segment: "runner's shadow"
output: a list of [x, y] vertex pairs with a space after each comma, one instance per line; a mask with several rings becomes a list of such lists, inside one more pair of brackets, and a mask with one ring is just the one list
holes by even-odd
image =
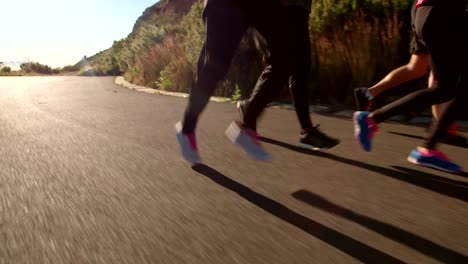
[[259, 136], [258, 139], [259, 140], [266, 143], [270, 144], [275, 145], [304, 154], [315, 155], [320, 152], [315, 151], [311, 150], [301, 147], [284, 142], [279, 141], [274, 139], [261, 136]]
[[[308, 150], [283, 142], [269, 138], [261, 137], [260, 140], [266, 143], [269, 143], [295, 151], [317, 157], [330, 159], [342, 163], [376, 172], [384, 176], [401, 181], [436, 192], [437, 193], [468, 202], [468, 187], [465, 182], [453, 180], [444, 177], [413, 170], [409, 169], [405, 169], [398, 167], [397, 170], [382, 167], [342, 157], [326, 152]], [[467, 174], [465, 173], [460, 175], [463, 176]]]
[[[391, 134], [412, 138], [420, 140], [427, 140], [427, 138], [420, 136], [413, 135], [409, 134], [396, 132], [391, 132], [391, 131], [387, 133]], [[442, 141], [439, 143], [441, 143], [453, 146], [464, 148], [468, 148], [467, 144], [466, 144], [459, 142], [458, 143], [456, 142], [449, 143], [449, 142]]]
[[241, 197], [274, 216], [296, 227], [330, 245], [355, 258], [365, 263], [405, 263], [400, 260], [388, 254], [343, 234], [338, 232], [304, 216], [292, 210], [284, 205], [261, 194], [256, 192], [249, 188], [229, 178], [212, 168], [205, 165], [199, 165], [192, 167], [195, 171], [227, 189], [238, 194]]
[[410, 134], [397, 132], [390, 131], [387, 133], [396, 135], [400, 136], [407, 137], [420, 140], [426, 140], [426, 138], [424, 137]]
[[468, 263], [468, 258], [467, 256], [412, 233], [395, 226], [388, 224], [364, 215], [360, 214], [329, 201], [320, 196], [305, 190], [301, 190], [292, 194], [293, 197], [312, 206], [332, 214], [351, 221], [369, 229], [399, 243], [401, 243], [425, 255], [433, 258], [444, 263]]
[[[429, 179], [435, 182], [439, 182], [456, 185], [466, 187], [468, 192], [468, 182], [449, 179], [449, 178], [442, 177], [416, 170], [409, 168], [398, 166], [392, 166], [392, 168], [394, 168], [400, 171], [404, 172], [408, 174], [415, 175]], [[463, 177], [468, 178], [468, 173], [464, 172], [455, 175]]]

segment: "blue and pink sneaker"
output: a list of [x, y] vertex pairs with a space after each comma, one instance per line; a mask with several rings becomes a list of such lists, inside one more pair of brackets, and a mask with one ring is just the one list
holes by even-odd
[[459, 173], [463, 172], [462, 168], [456, 164], [450, 161], [446, 155], [441, 152], [437, 150], [427, 150], [419, 148], [416, 148], [409, 154], [408, 159], [409, 162], [419, 165], [436, 169], [451, 173]]
[[198, 151], [195, 134], [193, 133], [187, 133], [187, 134], [182, 132], [182, 123], [180, 122], [175, 125], [177, 141], [178, 141], [183, 158], [187, 161], [193, 165], [195, 165], [201, 163], [201, 159]]
[[363, 111], [359, 111], [354, 113], [353, 119], [354, 125], [354, 134], [357, 141], [365, 151], [370, 152], [372, 147], [372, 140], [377, 133], [379, 129], [377, 125], [369, 117], [369, 112]]
[[226, 136], [230, 139], [230, 141], [238, 146], [247, 154], [254, 159], [261, 161], [267, 161], [271, 160], [270, 154], [265, 151], [261, 145], [258, 139], [258, 134], [254, 130], [241, 127], [237, 122], [232, 122], [225, 132]]

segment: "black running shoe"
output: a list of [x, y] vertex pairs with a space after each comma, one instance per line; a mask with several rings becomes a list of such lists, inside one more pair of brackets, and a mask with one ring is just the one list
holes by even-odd
[[[244, 122], [244, 118], [246, 111], [246, 109], [248, 105], [248, 101], [246, 100], [239, 100], [237, 103], [237, 108], [240, 118], [241, 122]], [[256, 133], [256, 127], [255, 127], [251, 130], [254, 130]]]
[[302, 147], [313, 150], [324, 150], [329, 149], [339, 144], [340, 142], [338, 139], [332, 138], [327, 135], [318, 129], [318, 125], [314, 127], [309, 131], [305, 134], [301, 135], [301, 138], [299, 144]]
[[368, 88], [364, 87], [360, 87], [362, 88], [355, 88], [354, 91], [354, 95], [356, 103], [357, 109], [359, 111], [368, 111], [369, 109], [370, 102], [366, 94]]

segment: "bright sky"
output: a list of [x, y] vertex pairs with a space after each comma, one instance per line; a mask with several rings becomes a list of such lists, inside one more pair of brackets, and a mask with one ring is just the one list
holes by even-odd
[[114, 40], [119, 40], [127, 36], [131, 31], [136, 20], [146, 8], [160, 0], [17, 0], [0, 0], [0, 61], [34, 61], [54, 67], [60, 67], [78, 62], [84, 56], [90, 56], [111, 46]]

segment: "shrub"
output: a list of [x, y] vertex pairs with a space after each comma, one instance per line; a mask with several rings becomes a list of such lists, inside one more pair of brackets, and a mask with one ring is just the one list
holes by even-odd
[[10, 73], [11, 72], [11, 68], [9, 66], [5, 66], [1, 68], [1, 72], [4, 73]]
[[63, 72], [75, 72], [80, 71], [80, 67], [77, 65], [66, 65], [68, 66], [64, 66], [61, 70]]

